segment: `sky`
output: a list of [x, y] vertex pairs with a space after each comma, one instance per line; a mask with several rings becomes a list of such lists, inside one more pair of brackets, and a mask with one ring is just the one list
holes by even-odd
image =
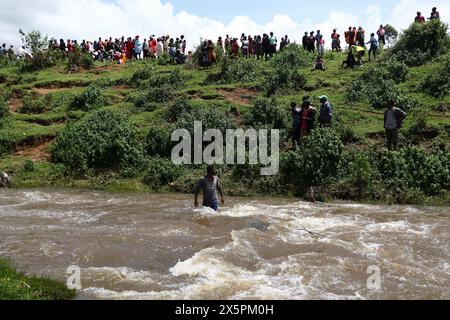
[[342, 0], [338, 1], [324, 0], [307, 1], [283, 0], [215, 0], [211, 1], [199, 0], [23, 0], [0, 0], [0, 42], [16, 45], [20, 44], [19, 28], [25, 31], [38, 30], [50, 37], [81, 40], [86, 39], [92, 40], [102, 37], [134, 36], [138, 34], [145, 38], [152, 34], [159, 35], [168, 34], [175, 37], [184, 34], [188, 41], [188, 47], [192, 49], [203, 38], [213, 39], [228, 34], [239, 37], [241, 33], [252, 34], [260, 34], [272, 31], [280, 38], [286, 34], [293, 40], [299, 41], [305, 31], [321, 30], [327, 36], [336, 27], [341, 34], [350, 26], [363, 26], [367, 32], [375, 32], [380, 24], [390, 23], [399, 30], [407, 28], [419, 10], [428, 18], [433, 6], [438, 7], [443, 20], [448, 22], [450, 15], [450, 0], [401, 0], [397, 1], [385, 0]]

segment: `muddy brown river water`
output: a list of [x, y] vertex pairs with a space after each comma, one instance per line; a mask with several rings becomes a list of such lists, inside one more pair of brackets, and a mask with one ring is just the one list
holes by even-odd
[[[250, 199], [232, 198], [218, 214], [206, 209], [193, 209], [191, 196], [159, 194], [116, 194], [88, 191], [60, 190], [0, 190], [0, 256], [11, 259], [17, 267], [29, 273], [66, 281], [68, 266], [79, 265], [82, 288], [79, 292], [78, 299], [450, 299], [450, 208], [363, 205], [348, 203], [313, 204], [289, 199]], [[367, 285], [371, 270], [380, 270], [380, 285], [378, 289]]]

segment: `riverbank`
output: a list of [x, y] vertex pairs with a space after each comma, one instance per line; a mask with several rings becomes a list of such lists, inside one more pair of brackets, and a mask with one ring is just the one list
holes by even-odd
[[12, 266], [10, 262], [4, 259], [0, 258], [0, 300], [68, 300], [76, 298], [76, 291], [68, 289], [64, 283], [48, 279], [36, 277], [29, 277], [15, 270]]

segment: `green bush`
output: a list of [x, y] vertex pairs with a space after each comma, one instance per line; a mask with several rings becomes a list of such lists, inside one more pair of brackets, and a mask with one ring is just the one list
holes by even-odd
[[43, 113], [48, 110], [51, 106], [52, 102], [52, 98], [49, 94], [43, 97], [40, 96], [36, 93], [32, 92], [32, 93], [26, 95], [23, 99], [23, 103], [21, 107], [19, 108], [18, 112], [24, 114], [39, 114]]
[[192, 135], [194, 132], [194, 121], [201, 121], [203, 124], [203, 130], [205, 131], [211, 129], [219, 129], [224, 135], [227, 129], [236, 129], [236, 124], [233, 118], [229, 117], [226, 113], [216, 107], [212, 106], [210, 107], [199, 107], [192, 110], [192, 112], [186, 113], [181, 115], [176, 123], [176, 128], [181, 129], [187, 129]]
[[101, 108], [101, 107], [106, 106], [108, 102], [106, 98], [102, 93], [100, 88], [94, 85], [90, 85], [83, 93], [75, 96], [70, 104], [69, 110], [75, 110], [90, 111]]
[[393, 152], [385, 153], [381, 158], [379, 168], [383, 181], [387, 188], [401, 194], [403, 190], [412, 189], [419, 189], [425, 194], [430, 196], [437, 195], [444, 190], [450, 188], [450, 152], [447, 150], [430, 153], [419, 147], [413, 146], [401, 149], [399, 152]]
[[290, 115], [287, 109], [280, 104], [277, 99], [273, 98], [268, 99], [264, 98], [259, 98], [255, 100], [254, 105], [251, 109], [249, 114], [246, 116], [245, 121], [246, 125], [251, 126], [257, 128], [262, 127], [274, 129], [286, 129], [290, 128]]
[[31, 172], [35, 171], [35, 166], [33, 161], [31, 160], [26, 160], [24, 163], [23, 167], [23, 171], [27, 172]]
[[95, 112], [78, 122], [68, 125], [57, 137], [52, 149], [52, 155], [54, 160], [65, 165], [72, 173], [84, 175], [88, 174], [90, 169], [119, 169], [125, 176], [134, 175], [141, 166], [143, 162], [143, 155], [142, 148], [136, 139], [134, 131], [127, 119], [123, 114], [103, 110]]
[[67, 58], [67, 69], [70, 70], [75, 70], [81, 68], [86, 69], [90, 69], [94, 67], [94, 61], [91, 55], [82, 51], [79, 47], [75, 47], [73, 51], [69, 52]]
[[286, 69], [290, 69], [303, 68], [307, 67], [310, 68], [313, 64], [314, 60], [314, 56], [306, 51], [300, 46], [296, 44], [291, 44], [282, 51], [277, 53], [270, 61], [270, 63], [275, 70]]
[[178, 88], [183, 86], [187, 77], [182, 73], [180, 68], [176, 68], [176, 69], [169, 73], [156, 73], [154, 66], [146, 66], [148, 67], [139, 70], [135, 72], [131, 79], [131, 84], [135, 86], [138, 85], [142, 87], [151, 88], [157, 88], [167, 86], [174, 88]]
[[184, 95], [179, 97], [172, 103], [171, 103], [167, 109], [165, 116], [166, 120], [171, 123], [174, 123], [178, 121], [180, 117], [187, 113], [192, 113], [194, 109], [190, 98]]
[[420, 86], [421, 89], [430, 95], [436, 98], [442, 97], [450, 94], [450, 57], [448, 56], [440, 65], [440, 66], [430, 71], [422, 82]]
[[174, 165], [170, 160], [166, 160], [158, 158], [151, 158], [148, 163], [143, 176], [142, 182], [150, 187], [155, 190], [159, 190], [168, 186], [182, 176], [183, 172], [183, 167]]
[[150, 129], [145, 138], [144, 147], [144, 152], [149, 156], [153, 157], [170, 158], [172, 150], [175, 144], [171, 141], [171, 137], [173, 130], [172, 126], [165, 128], [150, 128]]
[[[9, 108], [5, 100], [1, 97], [0, 98], [0, 122], [9, 115]], [[0, 125], [1, 127], [1, 123]]]
[[318, 128], [313, 131], [310, 136], [306, 138], [301, 148], [297, 148], [284, 154], [281, 160], [281, 173], [285, 182], [296, 186], [298, 190], [304, 190], [308, 187], [313, 186], [319, 186], [324, 184], [330, 180], [335, 179], [338, 175], [337, 169], [342, 159], [343, 145], [339, 138], [338, 134], [334, 130], [326, 128]]
[[307, 82], [306, 76], [301, 72], [299, 68], [292, 67], [286, 66], [281, 66], [278, 68], [273, 68], [269, 69], [264, 72], [263, 78], [261, 86], [263, 90], [265, 90], [267, 95], [270, 96], [277, 93], [288, 91], [298, 91], [304, 88]]
[[16, 143], [15, 138], [8, 131], [0, 130], [0, 157], [13, 151]]
[[410, 66], [420, 65], [428, 61], [432, 58], [436, 57], [447, 52], [450, 46], [450, 39], [447, 33], [448, 25], [438, 20], [432, 20], [423, 24], [417, 23], [413, 23], [409, 28], [404, 31], [399, 40], [392, 49], [392, 51], [400, 60], [404, 61]]
[[221, 64], [221, 69], [219, 73], [213, 73], [209, 75], [205, 81], [206, 84], [213, 83], [223, 84], [238, 83], [243, 83], [254, 82], [258, 80], [263, 73], [263, 68], [261, 62], [253, 59], [232, 59], [224, 58]]

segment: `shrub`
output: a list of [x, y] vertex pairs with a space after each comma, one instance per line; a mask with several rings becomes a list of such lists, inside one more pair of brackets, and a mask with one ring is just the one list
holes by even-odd
[[175, 166], [171, 161], [158, 158], [152, 158], [148, 163], [146, 168], [144, 172], [144, 176], [142, 182], [150, 187], [155, 190], [159, 190], [164, 187], [167, 187], [171, 183], [175, 182], [181, 176], [183, 172], [183, 168], [180, 166]]
[[46, 111], [50, 108], [52, 101], [52, 97], [49, 95], [43, 96], [45, 97], [41, 97], [36, 93], [32, 92], [32, 93], [26, 95], [23, 99], [23, 104], [18, 111], [19, 113], [26, 114], [38, 114], [42, 113]]
[[80, 121], [69, 125], [60, 133], [56, 139], [52, 150], [52, 154], [55, 161], [63, 164], [73, 173], [85, 175], [89, 169], [120, 169], [125, 176], [132, 175], [140, 168], [143, 162], [143, 153], [140, 144], [137, 142], [134, 131], [127, 119], [123, 114], [103, 110], [93, 113]]
[[267, 70], [264, 74], [263, 78], [262, 87], [266, 92], [268, 96], [270, 96], [278, 92], [288, 91], [292, 90], [297, 91], [303, 89], [307, 83], [307, 79], [305, 75], [301, 72], [299, 68], [293, 68], [286, 66], [281, 66], [275, 69], [275, 68]]
[[150, 128], [150, 129], [145, 138], [144, 147], [144, 152], [149, 156], [153, 157], [170, 158], [172, 150], [174, 144], [171, 140], [171, 135], [173, 131], [172, 126], [167, 128]]
[[403, 33], [399, 40], [391, 51], [400, 58], [398, 59], [405, 61], [409, 66], [420, 65], [432, 58], [436, 57], [447, 52], [450, 46], [450, 39], [447, 33], [448, 25], [438, 20], [433, 20], [424, 24], [414, 23], [406, 30]]
[[189, 131], [192, 135], [194, 132], [194, 121], [201, 121], [203, 125], [203, 130], [205, 131], [209, 129], [219, 129], [224, 135], [227, 129], [235, 129], [236, 125], [235, 121], [224, 112], [216, 107], [212, 106], [210, 107], [203, 107], [195, 108], [192, 112], [186, 113], [180, 116], [176, 124], [176, 128], [185, 129]]
[[106, 98], [98, 87], [94, 85], [90, 85], [83, 93], [78, 95], [74, 97], [70, 105], [70, 110], [76, 110], [91, 111], [100, 108], [104, 106], [108, 103]]
[[327, 128], [320, 128], [314, 130], [310, 136], [306, 138], [301, 148], [290, 151], [283, 156], [281, 162], [281, 172], [285, 181], [294, 185], [301, 191], [308, 187], [322, 185], [328, 181], [338, 176], [337, 168], [342, 160], [343, 145], [335, 131]]
[[217, 83], [221, 84], [238, 83], [245, 83], [257, 81], [261, 76], [263, 71], [262, 66], [260, 62], [253, 59], [232, 59], [224, 58], [221, 64], [221, 71], [217, 73], [210, 74], [205, 81], [207, 83]]
[[48, 47], [49, 42], [47, 36], [44, 37], [40, 32], [35, 30], [28, 33], [26, 33], [20, 29], [20, 33], [22, 37], [22, 41], [25, 46], [31, 50], [31, 57], [30, 55], [24, 58], [19, 64], [19, 68], [22, 72], [26, 72], [35, 71], [54, 66], [61, 60], [63, 56], [60, 50], [53, 50]]
[[314, 61], [314, 57], [306, 51], [300, 46], [296, 44], [291, 44], [282, 51], [276, 54], [270, 61], [270, 63], [273, 67], [276, 70], [288, 68], [293, 69], [304, 67], [311, 67]]
[[278, 129], [286, 129], [290, 128], [290, 123], [289, 114], [287, 108], [283, 108], [280, 104], [277, 99], [273, 98], [269, 99], [263, 98], [258, 98], [255, 102], [248, 115], [245, 120], [245, 123], [250, 126], [257, 128], [263, 126], [267, 128]]
[[9, 153], [14, 149], [16, 142], [14, 137], [7, 131], [1, 131], [0, 129], [0, 156], [2, 156]]
[[177, 122], [181, 116], [182, 116], [187, 113], [192, 113], [194, 109], [190, 99], [186, 96], [183, 95], [175, 100], [173, 103], [171, 103], [166, 112], [165, 117], [168, 122], [173, 123]]
[[31, 160], [26, 160], [24, 163], [23, 167], [23, 171], [27, 172], [31, 172], [35, 171], [35, 166], [33, 161]]
[[91, 69], [94, 65], [94, 61], [91, 55], [82, 51], [79, 47], [75, 47], [73, 51], [69, 52], [67, 58], [67, 69], [70, 70], [75, 70], [80, 68], [87, 69]]
[[6, 102], [3, 98], [0, 97], [0, 121], [5, 118], [9, 115], [9, 108]]
[[178, 88], [184, 85], [186, 78], [186, 76], [182, 73], [180, 68], [177, 68], [173, 71], [169, 73], [155, 73], [155, 69], [151, 66], [147, 66], [146, 68], [136, 71], [132, 77], [131, 82], [132, 85], [138, 85], [142, 87], [150, 88], [156, 88], [168, 86], [174, 88]]
[[440, 66], [430, 71], [420, 85], [421, 89], [430, 95], [436, 98], [442, 97], [450, 94], [450, 57], [447, 57]]
[[430, 153], [419, 147], [412, 146], [402, 149], [398, 152], [393, 152], [385, 153], [381, 158], [379, 168], [384, 184], [391, 190], [401, 193], [402, 190], [413, 189], [419, 189], [425, 194], [431, 196], [439, 194], [444, 189], [449, 189], [450, 185], [450, 152], [447, 150]]

